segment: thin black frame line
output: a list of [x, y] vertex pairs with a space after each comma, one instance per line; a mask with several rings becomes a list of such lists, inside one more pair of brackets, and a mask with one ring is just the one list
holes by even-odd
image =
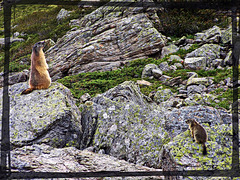
[[240, 173], [239, 171], [227, 170], [201, 170], [203, 171], [195, 170], [190, 170], [186, 171], [134, 171], [130, 172], [112, 171], [107, 171], [87, 172], [73, 172], [69, 173], [53, 172], [11, 172], [11, 179], [17, 179], [22, 178], [26, 179], [31, 178], [76, 178], [101, 177], [129, 177], [133, 176], [137, 177], [152, 176], [178, 176], [187, 177], [191, 176], [218, 177], [240, 177]]
[[[232, 171], [226, 170], [221, 171], [217, 170], [211, 170], [213, 171], [206, 170], [202, 171], [198, 170], [194, 171], [164, 171], [163, 175], [174, 176], [184, 175], [189, 176], [219, 176], [224, 175], [226, 174], [222, 172], [227, 172], [227, 176], [230, 172], [233, 178], [239, 176], [239, 163], [237, 165], [235, 164], [232, 165]], [[6, 81], [7, 78], [8, 80], [8, 75], [9, 71], [7, 71], [7, 68], [9, 68], [9, 52], [8, 45], [10, 45], [10, 33], [10, 24], [5, 30], [5, 43], [6, 48], [5, 49], [5, 54], [6, 72], [4, 69], [5, 75], [4, 73], [5, 81], [8, 85], [8, 81]], [[4, 0], [4, 4], [3, 2], [4, 7], [9, 5], [9, 7], [8, 11], [10, 8], [10, 12], [6, 13], [3, 14], [11, 18], [11, 6], [13, 5], [15, 1], [13, 0]], [[15, 4], [26, 4], [26, 2], [30, 2], [29, 1], [23, 0], [24, 1], [17, 0]], [[236, 136], [236, 132], [237, 133], [237, 135], [239, 130], [237, 125], [237, 128], [233, 128], [233, 136]], [[238, 119], [234, 118], [237, 116], [233, 116], [233, 126], [238, 123]], [[236, 152], [235, 155], [237, 154], [239, 155], [239, 143], [237, 150], [235, 145], [235, 149], [233, 147], [233, 154], [235, 150]], [[65, 0], [63, 5], [73, 5], [72, 4], [72, 0], [71, 2]], [[236, 51], [233, 53], [235, 57], [239, 57], [240, 52]], [[38, 2], [45, 2], [42, 4], [46, 4], [47, 3], [43, 0], [39, 0], [36, 4], [41, 4]], [[128, 172], [115, 172], [115, 174], [118, 173], [122, 173], [121, 176], [125, 173], [127, 176]], [[238, 139], [238, 136], [237, 138], [233, 138], [233, 142], [236, 146], [236, 139]], [[236, 8], [232, 9], [233, 16], [236, 11]], [[15, 172], [11, 174], [14, 175], [19, 175], [22, 173], [15, 173]], [[8, 96], [8, 88], [9, 87], [5, 88], [6, 93]], [[60, 174], [58, 173], [52, 173], [48, 172], [47, 174], [56, 174], [54, 175]], [[4, 102], [8, 102], [6, 106], [9, 106], [9, 99]], [[235, 43], [235, 37], [233, 32], [233, 40]], [[236, 161], [233, 160], [233, 162], [239, 162], [239, 157], [238, 155], [238, 160]], [[55, 3], [58, 2], [58, 3], [61, 1], [53, 1], [56, 2], [50, 4], [57, 4]], [[237, 38], [236, 43], [240, 43], [239, 38], [238, 40]], [[150, 171], [152, 172], [144, 172], [147, 173], [153, 173], [154, 175], [154, 171]], [[78, 174], [79, 175], [83, 173], [73, 173], [74, 175]], [[236, 64], [236, 60], [233, 60], [234, 63], [233, 66]], [[199, 174], [200, 172], [204, 172], [204, 174], [200, 175]], [[61, 174], [73, 174], [71, 173], [60, 173]], [[36, 174], [34, 175], [38, 174], [32, 172], [29, 174]], [[108, 171], [104, 174], [107, 176]], [[4, 24], [8, 24], [5, 22], [5, 18], [4, 20]], [[4, 124], [5, 120], [1, 122]], [[102, 173], [104, 172], [95, 172], [98, 173]], [[69, 2], [69, 4], [66, 4], [66, 2]], [[91, 1], [92, 5], [94, 5], [93, 1], [92, 3]], [[116, 3], [112, 4], [116, 6]], [[143, 4], [141, 2], [141, 8]], [[235, 44], [233, 42], [233, 48]], [[238, 73], [238, 67], [237, 69], [237, 75]], [[89, 172], [90, 175], [93, 172]], [[35, 1], [31, 1], [32, 2], [37, 2]], [[8, 119], [9, 121], [9, 117], [8, 115]], [[206, 173], [209, 172], [210, 174]], [[217, 174], [213, 173], [216, 172]], [[131, 174], [128, 175], [131, 176]], [[62, 0], [61, 3], [63, 2]], [[233, 2], [235, 1], [230, 1]], [[225, 9], [227, 8], [222, 8]], [[9, 161], [10, 163], [10, 158]], [[42, 173], [44, 172], [39, 172]], [[138, 173], [140, 172], [135, 172]], [[140, 175], [143, 176], [145, 175]]]
[[71, 1], [65, 0], [67, 1], [56, 0], [58, 1], [52, 0], [47, 1], [45, 0], [3, 0], [8, 2], [8, 4], [13, 5], [35, 5], [39, 4], [52, 5], [78, 5], [82, 6], [82, 5], [103, 6], [115, 6], [136, 7], [142, 7], [146, 8], [151, 7], [158, 8], [162, 7], [167, 8], [181, 8], [208, 9], [212, 9], [227, 10], [231, 10], [231, 8], [235, 6], [240, 5], [240, 3], [235, 2], [232, 0], [227, 0], [216, 2], [207, 1], [203, 2], [172, 2], [174, 1], [166, 2], [157, 2], [159, 3], [153, 2], [142, 2], [144, 1], [136, 2], [122, 1], [114, 2], [110, 2], [90, 1], [85, 1], [87, 0], [79, 1]]
[[3, 88], [2, 117], [1, 141], [1, 157], [0, 172], [2, 173], [9, 174], [11, 170], [11, 164], [10, 159], [11, 161], [10, 154], [10, 136], [9, 125], [10, 105], [9, 101], [8, 82], [9, 69], [10, 49], [10, 42], [11, 22], [11, 6], [4, 6], [4, 44], [5, 42], [4, 47], [5, 52], [4, 59], [4, 75], [3, 73], [4, 81]]
[[232, 142], [233, 140], [232, 153], [232, 169], [240, 170], [239, 169], [239, 124], [238, 105], [238, 85], [239, 71], [240, 45], [240, 34], [239, 36], [240, 31], [236, 30], [239, 28], [240, 30], [240, 21], [239, 23], [239, 27], [237, 28], [237, 7], [233, 7], [232, 10], [232, 43], [233, 47], [232, 51], [232, 55], [233, 67], [232, 65], [233, 73], [233, 93], [232, 112], [232, 127], [233, 137]]

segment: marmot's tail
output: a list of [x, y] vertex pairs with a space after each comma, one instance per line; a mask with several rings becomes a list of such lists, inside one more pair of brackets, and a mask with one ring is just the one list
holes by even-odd
[[207, 149], [205, 143], [202, 144], [203, 150], [203, 155], [207, 155]]
[[31, 92], [35, 89], [33, 88], [29, 88], [25, 90], [21, 93], [21, 95], [26, 94], [32, 93]]

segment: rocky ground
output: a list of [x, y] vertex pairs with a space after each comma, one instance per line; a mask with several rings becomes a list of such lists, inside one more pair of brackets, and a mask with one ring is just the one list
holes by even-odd
[[[231, 71], [232, 66], [231, 51], [231, 28], [222, 29], [216, 26], [198, 33], [191, 39], [186, 37], [173, 41], [158, 31], [155, 25], [161, 22], [154, 9], [103, 6], [82, 18], [71, 20], [72, 29], [55, 43], [49, 40], [51, 44], [46, 52], [46, 58], [49, 63], [49, 69], [53, 82], [50, 88], [46, 90], [36, 90], [27, 95], [20, 95], [21, 91], [27, 88], [28, 70], [16, 73], [10, 74], [10, 132], [12, 147], [12, 167], [15, 172], [67, 172], [120, 171], [136, 171], [199, 170], [231, 169], [232, 142], [232, 132], [231, 128], [232, 114], [228, 103], [225, 109], [218, 104], [226, 100], [222, 95], [233, 87], [230, 72], [228, 77], [210, 76], [200, 76], [197, 72]], [[136, 59], [144, 59], [158, 55], [163, 60], [160, 64], [150, 63], [145, 66], [138, 81], [128, 80], [110, 89], [103, 93], [92, 96], [85, 94], [79, 99], [73, 98], [72, 91], [56, 80], [81, 73], [97, 71], [113, 71], [119, 69]], [[208, 133], [208, 140], [206, 144], [208, 151], [207, 157], [202, 155], [202, 147], [192, 140], [185, 119], [193, 118], [205, 127]], [[140, 87], [151, 87], [153, 81], [161, 82], [162, 86], [148, 94], [143, 94]], [[187, 70], [186, 78], [184, 73], [174, 77], [170, 76], [168, 72], [176, 72], [180, 70]], [[128, 179], [164, 179], [164, 177], [129, 177]], [[58, 17], [59, 21], [70, 13], [62, 10]], [[208, 179], [210, 178], [182, 177], [176, 177], [172, 179]], [[189, 50], [183, 57], [177, 52]], [[0, 94], [0, 104], [2, 101], [2, 88]], [[0, 109], [2, 112], [2, 103]]]

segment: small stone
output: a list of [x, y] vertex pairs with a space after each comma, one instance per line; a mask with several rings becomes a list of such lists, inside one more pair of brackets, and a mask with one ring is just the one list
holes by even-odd
[[161, 71], [166, 72], [170, 70], [169, 66], [167, 62], [163, 62], [159, 64], [159, 67]]
[[159, 69], [154, 69], [153, 68], [152, 73], [155, 78], [158, 78], [162, 76], [162, 71]]
[[195, 57], [191, 58], [186, 58], [184, 62], [184, 66], [186, 69], [197, 70], [205, 69], [206, 67], [206, 58], [204, 57]]
[[161, 70], [156, 66], [158, 65], [152, 64], [147, 64], [144, 68], [142, 74], [142, 78], [148, 78], [153, 76], [153, 69], [157, 70]]
[[163, 58], [167, 55], [178, 51], [179, 49], [176, 45], [172, 44], [171, 45], [163, 47], [161, 53], [161, 58]]
[[212, 61], [212, 65], [215, 69], [216, 68], [222, 64], [223, 60], [221, 59], [216, 59]]
[[209, 78], [208, 78], [202, 77], [204, 78], [189, 78], [187, 82], [187, 86], [192, 85], [196, 85], [194, 84], [198, 85], [201, 84], [207, 86], [209, 86], [211, 83], [212, 85], [212, 83]]
[[152, 86], [152, 83], [149, 82], [145, 80], [137, 80], [137, 84], [139, 85], [148, 86]]
[[71, 11], [68, 11], [62, 8], [59, 12], [57, 16], [57, 21], [60, 22], [68, 17]]
[[171, 55], [168, 60], [170, 62], [175, 61], [182, 62], [183, 59], [177, 55]]
[[90, 100], [91, 98], [91, 96], [87, 93], [83, 94], [80, 98], [80, 100], [82, 103], [86, 103], [85, 102]]
[[173, 94], [170, 89], [165, 89], [161, 90], [158, 90], [154, 96], [154, 98], [153, 98], [155, 102], [160, 103], [169, 99]]

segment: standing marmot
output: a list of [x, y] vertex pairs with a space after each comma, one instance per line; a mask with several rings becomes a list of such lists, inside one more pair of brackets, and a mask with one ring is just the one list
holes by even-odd
[[207, 140], [207, 134], [204, 128], [197, 122], [193, 119], [190, 119], [185, 122], [189, 125], [189, 128], [191, 132], [192, 137], [194, 138], [197, 143], [202, 144], [203, 150], [203, 155], [206, 155], [207, 153], [206, 145], [205, 144]]
[[23, 91], [21, 94], [27, 94], [31, 92], [36, 89], [46, 89], [50, 86], [51, 82], [51, 79], [48, 70], [48, 66], [46, 62], [45, 56], [43, 50], [45, 43], [44, 41], [40, 41], [34, 45], [32, 49], [31, 60], [31, 66], [29, 84], [29, 88]]

